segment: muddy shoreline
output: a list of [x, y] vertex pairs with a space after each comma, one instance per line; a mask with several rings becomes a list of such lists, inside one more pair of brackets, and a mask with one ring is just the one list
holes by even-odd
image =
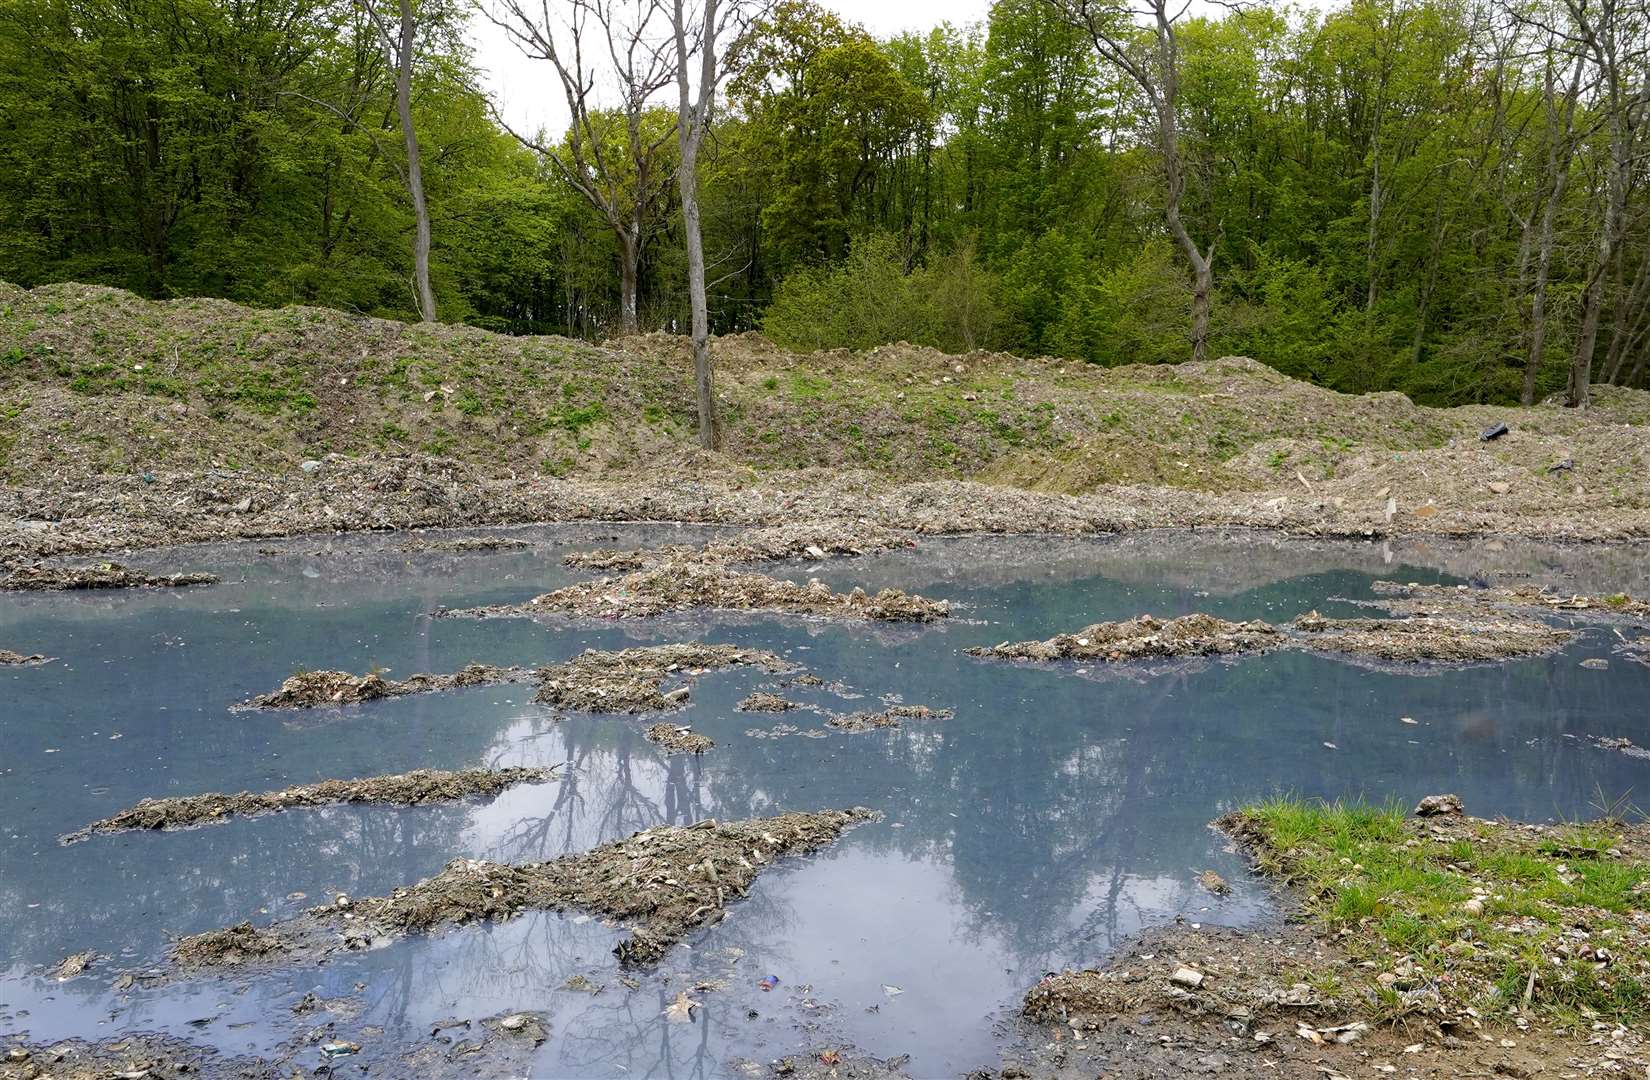
[[1424, 517], [1402, 512], [1388, 519], [1385, 499], [1328, 500], [1297, 491], [1217, 494], [1173, 488], [1116, 486], [1075, 497], [963, 480], [901, 482], [863, 471], [823, 469], [757, 474], [727, 468], [598, 480], [494, 475], [446, 458], [412, 457], [325, 458], [316, 470], [262, 475], [221, 470], [56, 478], [50, 486], [0, 486], [0, 561], [15, 565], [42, 558], [203, 542], [406, 529], [591, 522], [666, 522], [746, 526], [785, 526], [804, 518], [851, 520], [928, 535], [993, 534], [1109, 534], [1154, 529], [1247, 528], [1308, 537], [1366, 539], [1390, 537], [1512, 537], [1563, 542], [1620, 542], [1650, 538], [1650, 509], [1601, 503], [1533, 510], [1481, 505], [1450, 507]]

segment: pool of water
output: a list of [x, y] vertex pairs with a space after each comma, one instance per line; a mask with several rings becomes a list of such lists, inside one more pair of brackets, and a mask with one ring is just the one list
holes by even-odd
[[[341, 537], [145, 552], [127, 560], [150, 569], [214, 569], [223, 584], [173, 592], [0, 596], [0, 647], [59, 657], [44, 668], [0, 669], [0, 1032], [42, 1040], [163, 1030], [234, 1053], [276, 1053], [320, 1020], [289, 1011], [305, 992], [353, 999], [361, 1011], [335, 1028], [381, 1055], [427, 1042], [433, 1020], [536, 1009], [549, 1015], [550, 1038], [532, 1058], [532, 1076], [723, 1075], [815, 1043], [849, 1042], [879, 1057], [910, 1053], [913, 1076], [955, 1075], [993, 1061], [1021, 993], [1046, 970], [1100, 961], [1135, 931], [1174, 920], [1241, 925], [1269, 918], [1276, 906], [1207, 823], [1227, 808], [1274, 793], [1405, 801], [1452, 790], [1478, 815], [1575, 817], [1645, 784], [1644, 763], [1589, 745], [1587, 734], [1650, 741], [1650, 668], [1616, 659], [1602, 672], [1578, 666], [1616, 642], [1610, 627], [1591, 627], [1560, 657], [1472, 669], [1400, 674], [1292, 652], [1160, 672], [986, 663], [961, 655], [963, 647], [1037, 637], [1144, 612], [1285, 620], [1308, 608], [1351, 614], [1374, 578], [1461, 582], [1494, 573], [1589, 591], [1647, 591], [1644, 550], [1506, 544], [1311, 543], [1232, 535], [1151, 534], [1094, 540], [971, 538], [927, 541], [914, 550], [779, 570], [845, 587], [895, 585], [953, 601], [956, 619], [919, 629], [748, 615], [694, 615], [620, 624], [429, 618], [433, 609], [520, 600], [580, 576], [560, 565], [567, 550], [702, 540], [706, 530], [627, 525], [509, 530], [539, 544], [527, 552], [461, 556], [401, 553], [402, 536]], [[621, 931], [575, 915], [537, 914], [270, 974], [205, 977], [117, 993], [107, 971], [162, 967], [173, 935], [289, 914], [334, 894], [379, 895], [465, 856], [522, 862], [578, 851], [656, 824], [855, 805], [883, 813], [822, 855], [770, 869], [718, 927], [696, 934], [628, 988], [610, 952]], [[680, 719], [718, 741], [705, 758], [665, 757], [634, 718], [559, 713], [531, 703], [528, 686], [484, 687], [304, 713], [233, 712], [232, 706], [304, 667], [448, 672], [469, 661], [534, 665], [585, 649], [697, 639], [768, 647], [836, 685], [789, 694], [843, 711], [895, 700], [956, 709], [954, 719], [859, 735], [749, 737], [782, 722], [818, 729], [821, 716], [737, 713], [733, 704], [772, 676], [735, 670], [703, 676]], [[420, 768], [571, 762], [564, 781], [519, 787], [488, 803], [412, 809], [344, 808], [289, 813], [171, 834], [118, 834], [62, 848], [58, 836], [146, 797], [254, 789]], [[669, 1025], [660, 1013], [678, 990], [711, 981], [693, 1025]], [[44, 969], [85, 948], [115, 959], [61, 984]], [[1220, 900], [1195, 885], [1210, 867], [1236, 886]], [[597, 995], [560, 989], [576, 973], [603, 987]]]

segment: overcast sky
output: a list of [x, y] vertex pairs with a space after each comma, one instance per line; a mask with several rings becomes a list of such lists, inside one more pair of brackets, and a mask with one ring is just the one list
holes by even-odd
[[[476, 60], [487, 76], [485, 84], [511, 126], [527, 132], [543, 127], [559, 132], [566, 124], [567, 110], [554, 75], [543, 61], [527, 61], [499, 30], [483, 19], [475, 18], [470, 36], [476, 49]], [[886, 37], [907, 29], [925, 30], [946, 20], [959, 25], [984, 19], [990, 7], [989, 0], [824, 0], [824, 6], [867, 28], [878, 37]]]

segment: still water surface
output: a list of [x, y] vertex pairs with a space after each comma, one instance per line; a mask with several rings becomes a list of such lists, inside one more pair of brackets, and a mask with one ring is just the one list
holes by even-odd
[[[541, 544], [526, 553], [405, 555], [396, 536], [346, 537], [157, 551], [130, 560], [149, 569], [214, 569], [224, 584], [185, 591], [0, 597], [0, 647], [60, 657], [48, 667], [0, 670], [0, 1032], [43, 1040], [165, 1030], [234, 1053], [277, 1053], [307, 1025], [289, 1009], [305, 992], [356, 997], [363, 1011], [336, 1032], [368, 1042], [368, 1056], [420, 1044], [433, 1020], [532, 1009], [549, 1014], [550, 1038], [532, 1060], [533, 1076], [717, 1076], [815, 1044], [850, 1042], [881, 1057], [910, 1053], [913, 1076], [953, 1076], [996, 1059], [1019, 994], [1045, 970], [1101, 961], [1128, 934], [1173, 920], [1241, 925], [1267, 919], [1276, 907], [1207, 823], [1225, 809], [1270, 794], [1404, 800], [1454, 790], [1474, 813], [1540, 819], [1587, 814], [1592, 803], [1647, 788], [1645, 763], [1588, 745], [1590, 733], [1650, 744], [1650, 668], [1613, 658], [1608, 671], [1583, 670], [1580, 659], [1609, 655], [1615, 631], [1593, 626], [1561, 657], [1472, 669], [1399, 674], [1295, 653], [1197, 664], [1162, 673], [981, 663], [959, 653], [969, 645], [1047, 636], [1098, 620], [1192, 612], [1283, 621], [1309, 608], [1351, 615], [1375, 578], [1460, 582], [1494, 570], [1587, 591], [1646, 590], [1644, 550], [1504, 545], [1304, 543], [1236, 536], [1153, 534], [1123, 538], [927, 540], [918, 550], [777, 571], [845, 587], [897, 585], [955, 602], [950, 623], [911, 629], [726, 614], [615, 624], [428, 618], [433, 609], [520, 600], [577, 577], [560, 563], [567, 550], [701, 540], [707, 531], [654, 526], [575, 526], [510, 531]], [[106, 969], [162, 966], [170, 936], [292, 913], [333, 894], [376, 895], [435, 872], [456, 856], [522, 861], [575, 852], [652, 825], [858, 804], [884, 813], [823, 855], [770, 869], [720, 926], [696, 935], [627, 990], [610, 952], [620, 934], [595, 920], [547, 914], [410, 941], [324, 965], [114, 993]], [[822, 716], [737, 713], [734, 702], [773, 677], [739, 670], [703, 676], [680, 719], [718, 742], [706, 758], [664, 757], [633, 718], [563, 714], [532, 704], [528, 686], [485, 687], [306, 713], [238, 713], [230, 707], [304, 667], [448, 672], [470, 661], [533, 665], [600, 648], [696, 639], [772, 648], [834, 685], [786, 693], [843, 711], [895, 700], [956, 709], [954, 719], [871, 734], [751, 738], [783, 721], [818, 730]], [[520, 787], [489, 803], [417, 809], [349, 808], [296, 812], [178, 833], [106, 836], [64, 849], [56, 837], [145, 797], [243, 790], [412, 769], [572, 762], [565, 781]], [[683, 986], [723, 979], [692, 1026], [667, 1025], [659, 1012]], [[42, 976], [44, 967], [86, 948], [117, 959], [65, 984]], [[1217, 901], [1194, 884], [1205, 867], [1235, 883], [1234, 895]], [[577, 973], [606, 988], [597, 996], [558, 989]]]

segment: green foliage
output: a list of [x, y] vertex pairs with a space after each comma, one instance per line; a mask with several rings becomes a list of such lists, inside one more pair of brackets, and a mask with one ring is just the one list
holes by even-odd
[[763, 319], [763, 330], [781, 344], [798, 349], [850, 348], [863, 349], [896, 340], [927, 345], [955, 352], [993, 344], [1001, 324], [995, 277], [979, 267], [966, 246], [947, 258], [908, 270], [893, 237], [875, 234], [855, 242], [846, 260], [829, 267], [803, 269], [785, 279]]
[[[730, 48], [728, 98], [700, 165], [714, 332], [765, 328], [786, 345], [867, 347], [900, 339], [956, 350], [985, 347], [1113, 364], [1179, 362], [1189, 356], [1190, 272], [1165, 227], [1163, 166], [1144, 95], [1045, 0], [996, 0], [985, 23], [879, 40], [811, 0], [782, 0]], [[1212, 353], [1244, 353], [1289, 374], [1345, 391], [1397, 389], [1427, 403], [1516, 400], [1531, 345], [1532, 233], [1554, 179], [1546, 172], [1554, 137], [1543, 56], [1528, 22], [1515, 27], [1450, 0], [1344, 0], [1314, 14], [1263, 7], [1180, 21], [1180, 147], [1187, 177], [1181, 217], [1214, 260]], [[410, 319], [410, 212], [385, 58], [359, 5], [308, 0], [223, 5], [207, 0], [0, 0], [0, 278], [27, 286], [65, 280], [117, 285], [151, 297], [219, 296], [262, 305], [301, 303]], [[434, 231], [432, 276], [442, 318], [506, 332], [600, 336], [615, 326], [618, 290], [616, 235], [552, 163], [494, 126], [452, 4], [423, 0], [414, 104]], [[1576, 103], [1578, 140], [1556, 211], [1538, 392], [1561, 387], [1597, 250], [1608, 137], [1598, 89]], [[1615, 354], [1617, 382], [1650, 377], [1650, 271], [1638, 274], [1650, 236], [1645, 169], [1632, 175], [1622, 257], [1606, 269], [1598, 359]], [[641, 238], [641, 317], [650, 328], [685, 324], [684, 252], [668, 172], [674, 111], [664, 94], [643, 114], [642, 141], [663, 147], [653, 187], [663, 194], [660, 226]], [[67, 373], [79, 390], [169, 393], [165, 379], [88, 368]], [[623, 113], [597, 113], [599, 151], [625, 159]], [[303, 409], [302, 388], [232, 387], [268, 408]], [[615, 167], [618, 197], [635, 198], [635, 178]], [[466, 397], [450, 404], [471, 417], [494, 407]], [[0, 356], [3, 371], [51, 358]], [[544, 140], [565, 162], [567, 143]]]

